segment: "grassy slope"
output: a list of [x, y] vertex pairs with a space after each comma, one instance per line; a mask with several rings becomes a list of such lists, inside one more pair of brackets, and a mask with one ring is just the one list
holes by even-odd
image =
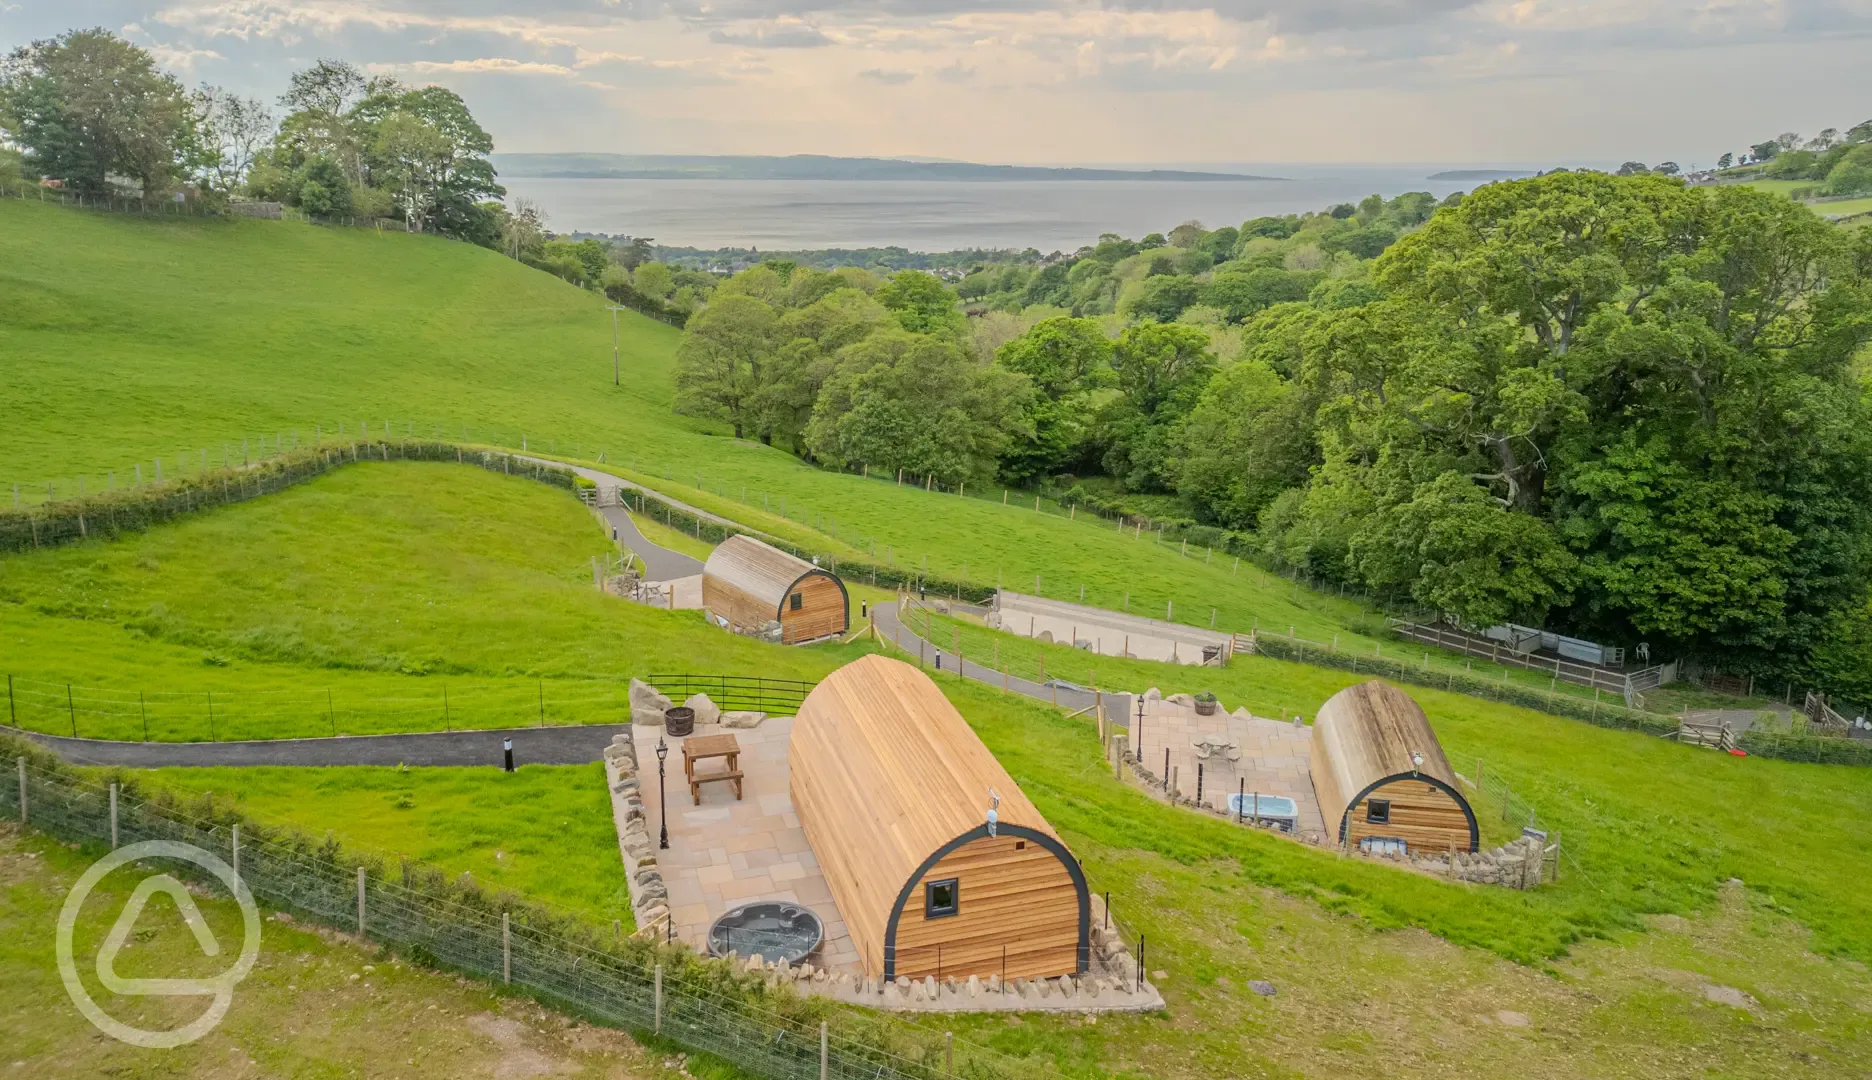
[[1, 482], [25, 481], [25, 497], [40, 498], [48, 478], [70, 493], [83, 473], [88, 489], [128, 479], [135, 461], [200, 462], [199, 451], [283, 432], [309, 440], [316, 426], [355, 433], [363, 421], [514, 443], [525, 432], [532, 447], [589, 458], [606, 448], [610, 460], [737, 498], [816, 523], [857, 547], [938, 572], [1027, 587], [1039, 573], [1049, 594], [1075, 596], [1083, 583], [1091, 601], [1155, 613], [1174, 600], [1187, 618], [1204, 621], [1213, 605], [1223, 626], [1292, 625], [1320, 640], [1351, 632], [1358, 606], [1297, 594], [1284, 581], [1201, 561], [1102, 525], [817, 470], [775, 449], [721, 437], [711, 426], [671, 415], [671, 367], [677, 331], [627, 313], [622, 324], [624, 387], [610, 385], [611, 323], [601, 299], [484, 250], [430, 238], [260, 221], [148, 221], [11, 201], [0, 204], [0, 337], [0, 398], [17, 404], [0, 427]]
[[116, 542], [45, 551], [0, 560], [0, 652], [15, 680], [22, 723], [41, 730], [69, 731], [64, 683], [74, 683], [81, 735], [140, 739], [146, 712], [152, 738], [209, 738], [206, 691], [217, 696], [216, 738], [324, 734], [330, 729], [358, 732], [537, 723], [543, 695], [546, 723], [616, 721], [624, 715], [623, 679], [659, 671], [757, 671], [781, 677], [814, 678], [863, 650], [860, 645], [777, 651], [706, 627], [698, 613], [653, 610], [599, 594], [591, 586], [590, 557], [610, 547], [589, 513], [565, 493], [533, 482], [450, 465], [396, 463], [358, 465], [256, 503], [215, 511]]
[[[321, 1077], [554, 1076], [608, 1078], [672, 1076], [622, 1033], [583, 1026], [447, 976], [418, 970], [335, 936], [265, 919], [257, 967], [236, 989], [225, 1021], [197, 1043], [171, 1050], [138, 1049], [99, 1035], [68, 1002], [53, 955], [54, 930], [65, 894], [96, 853], [82, 854], [0, 824], [0, 1017], [0, 1044], [11, 1075], [57, 1080], [108, 1076], [135, 1079], [184, 1076], [215, 1080], [267, 1076]], [[103, 992], [87, 962], [117, 917], [136, 878], [121, 870], [104, 880], [83, 907], [74, 936], [78, 971], [94, 997], [111, 1015], [155, 1029], [173, 1028], [201, 1013], [201, 997], [120, 997]], [[229, 954], [208, 962], [167, 897], [157, 896], [144, 911], [117, 970], [126, 977], [211, 977], [226, 969]], [[197, 899], [203, 914], [225, 951], [242, 933], [236, 907], [226, 900]]]
[[148, 774], [156, 784], [188, 795], [212, 794], [218, 802], [231, 798], [242, 811], [260, 822], [291, 825], [316, 838], [331, 829], [348, 845], [418, 859], [457, 873], [468, 872], [485, 888], [510, 890], [606, 921], [621, 919], [628, 931], [632, 923], [616, 831], [600, 765], [523, 766], [510, 775], [493, 768], [427, 768], [353, 767], [309, 769], [286, 767], [165, 769]]
[[[1872, 815], [1872, 787], [1861, 770], [1728, 756], [1509, 706], [1412, 686], [1407, 690], [1423, 704], [1458, 771], [1473, 773], [1477, 760], [1535, 807], [1546, 827], [1559, 830], [1572, 856], [1560, 885], [1540, 892], [1542, 915], [1517, 925], [1514, 935], [1524, 943], [1502, 951], [1525, 958], [1552, 953], [1577, 933], [1592, 933], [1607, 925], [1629, 925], [1636, 913], [1691, 910], [1706, 905], [1716, 884], [1732, 875], [1771, 893], [1817, 932], [1827, 949], [1872, 960], [1872, 902], [1857, 885], [1859, 870], [1837, 854], [1854, 847], [1859, 822]], [[1095, 658], [1066, 647], [1038, 643], [937, 616], [936, 641], [962, 640], [966, 656], [989, 657], [992, 639], [1020, 669], [1036, 673], [1043, 656], [1048, 674], [1069, 680], [1132, 692], [1155, 684], [1164, 693], [1214, 691], [1227, 709], [1245, 705], [1258, 715], [1313, 714], [1328, 696], [1361, 678], [1350, 673], [1241, 655], [1221, 669]]]

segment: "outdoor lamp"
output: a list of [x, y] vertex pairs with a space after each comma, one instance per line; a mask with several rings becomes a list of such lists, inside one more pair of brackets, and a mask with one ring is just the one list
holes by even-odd
[[656, 749], [659, 775], [659, 816], [660, 828], [659, 849], [669, 849], [665, 788], [665, 764], [669, 749], [663, 737], [659, 735], [659, 742]]

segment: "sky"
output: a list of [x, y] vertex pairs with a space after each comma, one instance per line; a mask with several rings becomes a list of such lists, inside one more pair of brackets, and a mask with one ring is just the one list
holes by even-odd
[[290, 71], [321, 57], [337, 57], [414, 84], [438, 83], [459, 91], [504, 152], [730, 153], [912, 156], [1027, 164], [1373, 163], [1571, 164], [1674, 160], [1690, 167], [1788, 130], [1807, 135], [1872, 119], [1872, 0], [1106, 0], [561, 0], [0, 0], [0, 45], [8, 48], [79, 26], [104, 26], [147, 48], [189, 85], [205, 82], [273, 101]]

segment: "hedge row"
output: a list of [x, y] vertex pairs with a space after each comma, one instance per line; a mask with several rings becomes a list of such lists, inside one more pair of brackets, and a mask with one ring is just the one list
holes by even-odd
[[544, 465], [505, 452], [465, 448], [453, 443], [413, 439], [331, 443], [290, 450], [248, 465], [210, 470], [170, 480], [60, 500], [26, 509], [0, 510], [0, 551], [23, 551], [138, 531], [203, 510], [252, 500], [316, 478], [345, 465], [364, 460], [454, 461], [504, 473], [521, 475], [572, 490], [575, 474], [566, 468]]
[[1807, 763], [1872, 766], [1872, 741], [1801, 734], [1748, 731], [1737, 738], [1739, 748], [1753, 755]]

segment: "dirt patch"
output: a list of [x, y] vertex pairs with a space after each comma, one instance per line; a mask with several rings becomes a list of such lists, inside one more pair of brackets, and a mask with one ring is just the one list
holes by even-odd
[[529, 1043], [530, 1032], [525, 1025], [511, 1018], [485, 1013], [466, 1018], [471, 1029], [495, 1042], [499, 1046], [501, 1054], [492, 1074], [497, 1080], [526, 1080], [530, 1078], [565, 1074], [578, 1071], [576, 1066], [548, 1055]]

